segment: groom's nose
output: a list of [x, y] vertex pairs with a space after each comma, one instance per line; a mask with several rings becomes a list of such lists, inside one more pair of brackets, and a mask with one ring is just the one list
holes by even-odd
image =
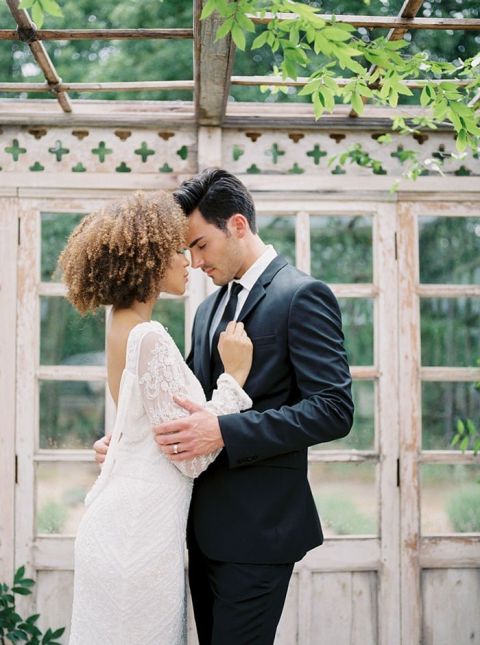
[[204, 265], [204, 261], [198, 253], [192, 249], [191, 252], [191, 264], [192, 268], [199, 268]]

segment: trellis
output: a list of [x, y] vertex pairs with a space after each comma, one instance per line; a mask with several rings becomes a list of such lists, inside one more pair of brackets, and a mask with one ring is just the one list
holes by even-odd
[[[302, 86], [307, 79], [284, 79], [267, 76], [231, 76], [235, 47], [230, 36], [215, 42], [214, 36], [221, 20], [214, 15], [201, 22], [202, 0], [194, 0], [194, 24], [192, 29], [93, 29], [61, 30], [37, 29], [26, 10], [19, 9], [19, 0], [6, 0], [17, 25], [17, 30], [0, 30], [0, 40], [17, 40], [27, 44], [45, 77], [45, 83], [0, 83], [0, 92], [50, 92], [55, 95], [64, 113], [73, 112], [75, 102], [68, 97], [68, 91], [89, 92], [110, 90], [121, 91], [136, 91], [183, 90], [194, 93], [195, 119], [199, 125], [221, 125], [228, 116], [227, 103], [228, 93], [231, 85], [257, 86]], [[170, 81], [140, 81], [109, 83], [70, 83], [60, 78], [43, 45], [45, 40], [82, 40], [86, 39], [193, 39], [194, 57], [194, 79]], [[480, 19], [416, 18], [424, 0], [405, 0], [398, 16], [387, 17], [356, 15], [335, 16], [335, 21], [368, 28], [389, 28], [387, 40], [399, 40], [410, 30], [426, 29], [443, 30], [480, 30]], [[265, 24], [274, 19], [286, 19], [291, 16], [284, 15], [274, 16], [268, 13], [263, 16], [250, 16], [256, 24]], [[422, 81], [406, 79], [405, 84], [409, 87], [422, 87]], [[469, 80], [455, 80], [458, 85], [466, 85]], [[318, 15], [326, 20], [332, 19], [332, 14]], [[268, 108], [261, 118], [269, 120]], [[341, 85], [350, 79], [338, 79]]]

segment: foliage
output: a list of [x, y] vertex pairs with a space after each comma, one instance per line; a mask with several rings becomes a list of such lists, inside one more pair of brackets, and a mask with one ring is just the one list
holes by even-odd
[[333, 530], [337, 535], [349, 535], [356, 534], [358, 535], [375, 533], [375, 523], [372, 519], [361, 513], [350, 499], [339, 495], [323, 496], [316, 496], [316, 503], [323, 522]]
[[[451, 443], [452, 447], [457, 446], [463, 451], [471, 449], [476, 456], [480, 451], [480, 429], [469, 417], [464, 419], [458, 419], [456, 425], [456, 432], [452, 439]], [[480, 382], [475, 383], [475, 390], [480, 391]]]
[[66, 510], [64, 506], [53, 501], [49, 501], [40, 508], [37, 515], [37, 527], [39, 533], [54, 534], [60, 533], [67, 516]]
[[480, 532], [480, 486], [477, 484], [466, 488], [455, 494], [449, 501], [447, 508], [448, 515], [455, 532]]
[[15, 599], [15, 595], [26, 596], [31, 594], [31, 589], [34, 584], [33, 580], [25, 577], [25, 567], [23, 566], [17, 570], [15, 574], [12, 588], [10, 589], [6, 583], [0, 584], [0, 641], [1, 645], [5, 645], [9, 642], [14, 643], [24, 642], [30, 645], [60, 645], [57, 640], [65, 630], [63, 627], [55, 630], [48, 628], [44, 634], [37, 626], [36, 623], [39, 617], [39, 614], [32, 615], [24, 619], [17, 613]]
[[[480, 133], [478, 115], [472, 102], [480, 88], [480, 54], [453, 62], [433, 60], [426, 52], [408, 54], [403, 51], [408, 45], [407, 40], [389, 40], [382, 36], [367, 41], [360, 37], [352, 25], [337, 22], [334, 15], [328, 22], [319, 16], [319, 9], [304, 3], [291, 0], [273, 0], [267, 3], [262, 0], [208, 0], [202, 12], [202, 20], [216, 11], [224, 20], [217, 32], [217, 40], [230, 34], [237, 47], [243, 51], [246, 47], [246, 33], [257, 33], [257, 27], [250, 16], [255, 13], [265, 17], [267, 7], [273, 17], [254, 39], [251, 45], [252, 51], [267, 45], [274, 53], [279, 52], [280, 60], [274, 70], [285, 79], [295, 79], [315, 60], [315, 68], [298, 94], [311, 96], [316, 119], [326, 111], [332, 112], [338, 100], [350, 105], [357, 114], [362, 114], [366, 100], [396, 108], [402, 96], [412, 96], [414, 92], [405, 84], [405, 79], [420, 79], [423, 87], [420, 97], [420, 105], [430, 111], [426, 116], [414, 116], [409, 120], [400, 115], [393, 124], [394, 129], [413, 132], [420, 127], [435, 128], [437, 124], [449, 123], [455, 131], [457, 148], [462, 151], [469, 147], [476, 150]], [[350, 79], [344, 86], [337, 81], [337, 68]], [[456, 82], [459, 78], [469, 81], [465, 87], [460, 87]], [[281, 20], [277, 14], [285, 14]]]

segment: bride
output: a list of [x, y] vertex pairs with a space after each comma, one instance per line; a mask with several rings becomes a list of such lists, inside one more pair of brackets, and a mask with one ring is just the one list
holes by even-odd
[[68, 290], [67, 297], [82, 314], [106, 305], [112, 305], [107, 334], [107, 358], [108, 386], [117, 406], [116, 420], [107, 456], [100, 475], [86, 498], [87, 509], [80, 524], [75, 543], [75, 579], [70, 645], [180, 645], [186, 642], [185, 624], [184, 541], [193, 478], [199, 475], [217, 457], [217, 452], [185, 462], [170, 462], [157, 446], [151, 427], [186, 414], [175, 402], [173, 397], [187, 398], [220, 415], [247, 409], [253, 404], [242, 388], [251, 367], [252, 345], [241, 323], [231, 322], [219, 341], [218, 348], [224, 367], [211, 400], [206, 402], [202, 387], [185, 362], [167, 329], [151, 319], [153, 306], [160, 292], [181, 295], [185, 290], [189, 263], [183, 252], [186, 218], [170, 194], [160, 192], [153, 195], [138, 194], [85, 217], [71, 235], [59, 260]]

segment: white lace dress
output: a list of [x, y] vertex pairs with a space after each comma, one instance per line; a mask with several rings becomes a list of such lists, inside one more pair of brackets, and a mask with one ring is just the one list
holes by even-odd
[[182, 645], [185, 641], [185, 595], [184, 546], [187, 516], [193, 481], [216, 457], [218, 453], [174, 465], [160, 450], [154, 439], [152, 426], [164, 421], [181, 417], [187, 414], [172, 401], [173, 394], [195, 401], [217, 414], [236, 412], [251, 407], [252, 401], [232, 378], [224, 374], [219, 379], [211, 400], [207, 404], [201, 385], [188, 367], [170, 335], [160, 323], [148, 322], [134, 326], [128, 338], [126, 367], [122, 375], [116, 421], [108, 453], [100, 475], [86, 498], [87, 509], [79, 527], [75, 544], [75, 572], [73, 612], [69, 645]]

